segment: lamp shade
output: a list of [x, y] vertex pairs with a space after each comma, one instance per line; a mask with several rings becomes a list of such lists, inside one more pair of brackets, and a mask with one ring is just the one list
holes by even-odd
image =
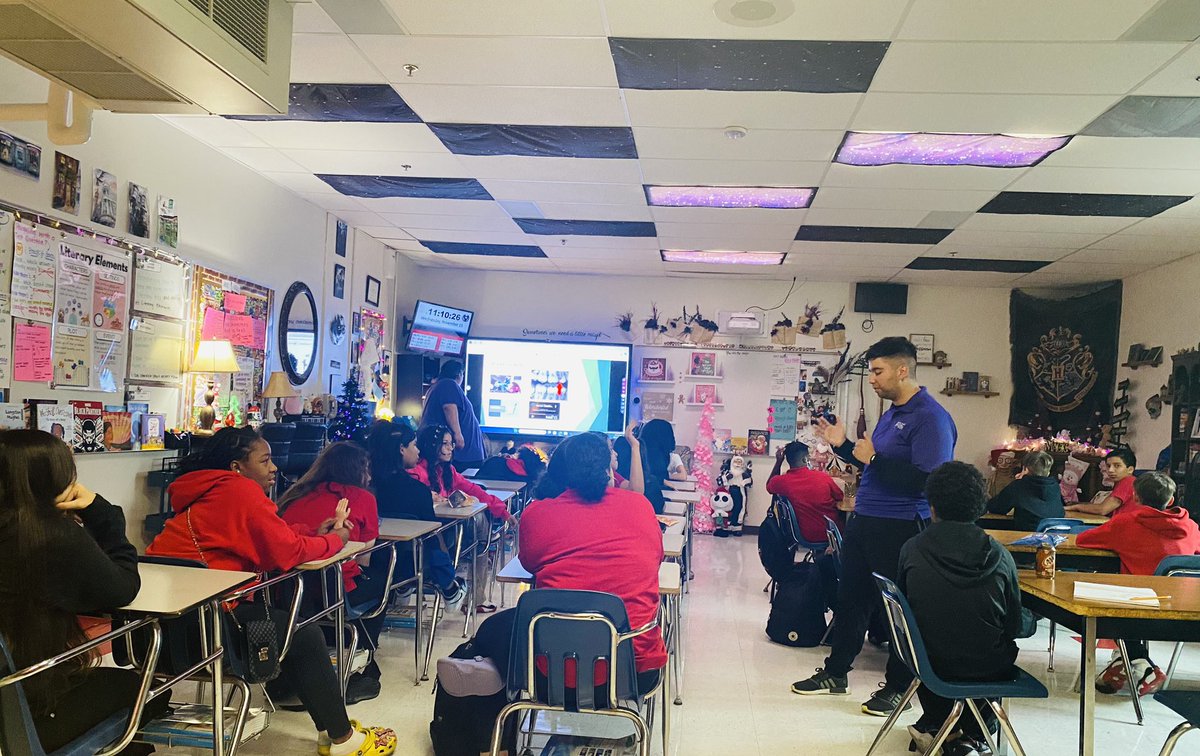
[[207, 340], [199, 342], [194, 359], [191, 364], [191, 371], [198, 373], [238, 373], [240, 369], [230, 341], [224, 340]]
[[285, 373], [281, 371], [272, 371], [266, 388], [262, 395], [265, 398], [289, 398], [301, 395], [292, 386]]

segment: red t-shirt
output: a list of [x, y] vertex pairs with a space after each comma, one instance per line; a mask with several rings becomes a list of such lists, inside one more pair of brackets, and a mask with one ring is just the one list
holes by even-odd
[[842, 488], [825, 472], [802, 467], [792, 468], [787, 472], [768, 479], [766, 486], [767, 493], [787, 498], [796, 513], [802, 535], [806, 541], [813, 542], [825, 541], [826, 535], [825, 516], [838, 522], [840, 515], [836, 505], [843, 499]]
[[[571, 490], [555, 498], [534, 501], [523, 512], [519, 530], [519, 552], [522, 565], [534, 576], [537, 588], [550, 588], [601, 591], [617, 595], [624, 601], [632, 629], [640, 627], [655, 619], [659, 605], [658, 574], [663, 558], [662, 533], [650, 502], [643, 495], [610, 486], [601, 502], [587, 504]], [[667, 662], [667, 655], [660, 629], [656, 628], [633, 639], [638, 672], [663, 668]]]
[[[348, 498], [350, 515], [347, 521], [351, 540], [370, 543], [378, 538], [379, 528], [377, 505], [375, 498], [370, 492], [362, 488], [334, 483], [325, 483], [290, 504], [282, 516], [283, 520], [297, 528], [313, 533], [326, 520], [334, 516], [338, 500]], [[357, 561], [351, 560], [344, 563], [342, 567], [345, 589], [350, 592], [355, 586], [355, 578], [363, 571]]]
[[1121, 505], [1108, 515], [1112, 517], [1130, 512], [1136, 505], [1135, 496], [1133, 486], [1134, 486], [1135, 476], [1131, 474], [1117, 482], [1109, 496], [1117, 499], [1121, 501]]

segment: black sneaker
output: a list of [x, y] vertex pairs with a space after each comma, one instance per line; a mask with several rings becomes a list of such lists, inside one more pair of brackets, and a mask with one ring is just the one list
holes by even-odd
[[823, 668], [818, 668], [813, 676], [805, 680], [794, 682], [791, 686], [791, 692], [802, 695], [845, 695], [849, 694], [847, 677], [837, 677], [827, 674]]
[[[862, 712], [871, 715], [881, 717], [887, 717], [891, 715], [903, 696], [903, 692], [895, 691], [888, 688], [885, 683], [881, 683], [879, 688], [861, 708]], [[910, 702], [904, 707], [903, 712], [909, 711], [912, 707]]]
[[376, 698], [380, 695], [381, 685], [379, 680], [359, 673], [351, 675], [347, 685], [345, 704], [349, 705]]

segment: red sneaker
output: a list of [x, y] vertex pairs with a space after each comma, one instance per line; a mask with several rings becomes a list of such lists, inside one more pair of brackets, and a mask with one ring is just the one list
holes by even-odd
[[1120, 656], [1115, 656], [1108, 665], [1096, 678], [1095, 685], [1097, 691], [1106, 694], [1114, 694], [1124, 689], [1127, 681], [1123, 660]]
[[1147, 661], [1138, 659], [1132, 663], [1134, 676], [1139, 680], [1138, 691], [1140, 696], [1150, 695], [1158, 691], [1163, 685], [1165, 681], [1165, 675], [1161, 669]]

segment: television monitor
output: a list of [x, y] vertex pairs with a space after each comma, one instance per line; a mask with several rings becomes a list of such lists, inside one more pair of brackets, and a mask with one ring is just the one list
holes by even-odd
[[854, 312], [877, 314], [905, 314], [907, 310], [908, 285], [904, 284], [870, 283], [856, 283], [855, 289]]
[[414, 352], [429, 352], [441, 355], [458, 357], [462, 356], [473, 318], [473, 312], [420, 300], [415, 305], [413, 320], [406, 344], [408, 350]]
[[562, 437], [590, 431], [619, 435], [624, 429], [628, 407], [629, 373], [632, 362], [632, 346], [622, 345], [471, 338], [467, 346], [466, 373], [467, 392], [484, 433], [504, 435]]

